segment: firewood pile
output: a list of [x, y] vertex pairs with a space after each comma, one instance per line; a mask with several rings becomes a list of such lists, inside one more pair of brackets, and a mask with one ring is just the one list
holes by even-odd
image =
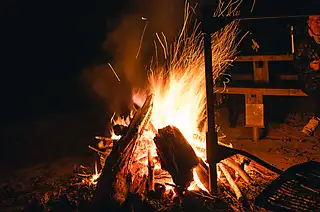
[[[146, 100], [143, 106], [137, 110], [128, 127], [122, 126], [116, 126], [118, 133], [123, 136], [117, 141], [109, 142], [109, 154], [97, 150], [101, 157], [103, 169], [98, 182], [92, 202], [93, 210], [98, 211], [111, 207], [114, 210], [122, 210], [127, 209], [133, 211], [138, 211], [142, 210], [153, 211], [187, 210], [189, 204], [194, 206], [201, 207], [205, 211], [219, 210], [224, 211], [229, 207], [225, 200], [227, 196], [232, 199], [233, 205], [236, 203], [241, 204], [234, 208], [241, 208], [247, 201], [246, 193], [250, 195], [248, 191], [243, 192], [241, 186], [246, 187], [255, 183], [253, 177], [248, 174], [252, 170], [262, 176], [266, 175], [275, 177], [275, 174], [268, 171], [262, 167], [256, 168], [258, 165], [245, 158], [237, 155], [226, 159], [217, 164], [218, 169], [220, 174], [219, 179], [219, 185], [220, 193], [228, 193], [220, 197], [209, 194], [208, 189], [209, 176], [208, 175], [208, 167], [205, 161], [198, 157], [190, 144], [177, 127], [173, 126], [169, 126], [156, 130], [150, 121], [153, 103], [153, 97], [151, 94]], [[146, 127], [151, 128], [155, 135], [153, 139], [146, 139], [142, 136]], [[194, 172], [203, 186], [195, 186], [189, 190], [191, 184], [195, 184]], [[151, 152], [151, 145], [156, 145], [156, 158]], [[157, 162], [161, 164], [161, 169], [154, 169]], [[146, 154], [141, 154], [142, 150]], [[110, 153], [110, 146], [112, 150]]]
[[[272, 182], [278, 175], [255, 162], [238, 154], [223, 160], [217, 164], [218, 176], [218, 195], [214, 196], [207, 192], [209, 185], [208, 167], [206, 161], [199, 157], [182, 133], [176, 126], [166, 126], [156, 130], [150, 121], [153, 103], [153, 96], [151, 95], [146, 100], [143, 106], [136, 111], [128, 126], [116, 126], [117, 134], [122, 137], [118, 140], [98, 136], [95, 138], [101, 142], [97, 147], [89, 147], [99, 154], [102, 170], [99, 174], [95, 171], [91, 172], [83, 167], [75, 169], [73, 177], [69, 176], [67, 181], [54, 183], [59, 186], [55, 190], [41, 194], [33, 194], [24, 211], [195, 211], [243, 211], [263, 211], [265, 210], [254, 205], [254, 200], [268, 184]], [[145, 136], [146, 129], [151, 130], [155, 136], [151, 137]]]

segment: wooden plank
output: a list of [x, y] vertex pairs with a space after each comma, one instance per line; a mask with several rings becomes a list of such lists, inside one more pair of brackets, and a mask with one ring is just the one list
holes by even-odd
[[244, 62], [261, 61], [292, 61], [293, 59], [293, 55], [253, 55], [251, 56], [240, 56], [236, 57], [235, 62]]
[[263, 96], [262, 94], [258, 94], [248, 93], [250, 94], [246, 94], [245, 97], [245, 103], [248, 104], [263, 104]]
[[[281, 75], [276, 75], [275, 78], [282, 80], [286, 80], [290, 81], [291, 80], [293, 81], [298, 80], [298, 75], [296, 74], [279, 74]], [[232, 74], [231, 76], [232, 80], [252, 80], [254, 79], [252, 75], [250, 74]], [[317, 74], [316, 77], [320, 77], [320, 74]]]
[[300, 89], [286, 89], [266, 88], [245, 88], [229, 87], [225, 88], [225, 89], [221, 87], [216, 87], [215, 90], [216, 93], [235, 94], [258, 94], [262, 95], [279, 96], [299, 96], [304, 97], [309, 96], [305, 93]]
[[245, 109], [246, 119], [245, 117], [247, 127], [255, 127], [264, 128], [264, 111], [263, 96], [260, 94], [247, 94], [246, 96], [245, 94], [246, 105]]
[[257, 83], [262, 84], [260, 83], [268, 84], [269, 82], [269, 77], [268, 62], [266, 61], [254, 61], [253, 63], [254, 81]]
[[[233, 79], [231, 80], [252, 80], [254, 79], [252, 75], [248, 74], [232, 74], [231, 78]], [[282, 74], [284, 75], [280, 75], [274, 76], [278, 79], [282, 80], [286, 80], [291, 81], [289, 80], [295, 81], [293, 80], [298, 80], [298, 75], [296, 74]]]

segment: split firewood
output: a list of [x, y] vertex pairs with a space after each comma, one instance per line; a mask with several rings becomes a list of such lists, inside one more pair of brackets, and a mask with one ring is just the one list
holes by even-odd
[[[200, 180], [205, 187], [205, 188], [209, 189], [209, 180], [208, 167], [201, 158], [200, 161], [201, 162], [197, 165], [196, 170], [198, 176]], [[250, 176], [234, 161], [230, 158], [229, 158], [220, 162], [229, 167], [235, 171], [237, 171], [242, 178], [243, 178], [245, 182], [250, 183], [252, 180]]]
[[235, 193], [236, 195], [236, 197], [239, 201], [239, 199], [243, 197], [242, 196], [241, 192], [239, 188], [233, 179], [229, 172], [222, 163], [218, 163], [218, 167], [219, 167], [226, 178], [230, 186]]
[[158, 135], [155, 136], [154, 141], [156, 145], [158, 155], [160, 159], [161, 167], [166, 170], [170, 173], [175, 184], [184, 190], [188, 187], [193, 180], [192, 170], [199, 162], [199, 160], [190, 144], [188, 142], [179, 129], [173, 126], [168, 126], [158, 130]]
[[146, 188], [145, 190], [148, 180], [148, 179], [147, 175], [142, 175], [144, 176], [139, 175], [136, 177], [131, 181], [130, 182], [132, 186], [131, 186], [132, 188], [130, 190], [131, 193], [135, 193], [139, 194], [143, 197], [145, 196], [146, 190]]
[[169, 172], [165, 170], [161, 169], [158, 169], [154, 170], [154, 179], [155, 183], [154, 181], [155, 185], [157, 183], [163, 184], [163, 182], [166, 182], [171, 180], [172, 182], [172, 178]]
[[196, 172], [198, 176], [198, 177], [206, 189], [208, 190], [210, 189], [209, 186], [209, 178], [208, 167], [202, 159], [200, 157], [199, 161], [201, 162], [197, 165], [196, 170]]
[[220, 162], [222, 163], [233, 169], [237, 172], [238, 172], [238, 173], [245, 182], [248, 183], [252, 181], [252, 179], [238, 164], [233, 160], [229, 158], [226, 159]]
[[154, 164], [153, 159], [151, 155], [150, 151], [148, 151], [148, 176], [147, 187], [148, 191], [152, 191], [156, 190], [154, 188]]
[[129, 187], [128, 184], [130, 181], [129, 182], [127, 170], [123, 169], [122, 169], [116, 174], [116, 178], [114, 182], [113, 183], [112, 197], [116, 200], [121, 204], [126, 200], [129, 191]]
[[[145, 126], [148, 122], [151, 115], [152, 108], [153, 102], [153, 97], [151, 94], [147, 99], [142, 108], [138, 110], [130, 124], [127, 131], [126, 135], [122, 136], [119, 140], [114, 146], [110, 154], [107, 158], [98, 182], [96, 189], [95, 194], [92, 201], [93, 211], [99, 211], [102, 209], [108, 208], [108, 204], [121, 205], [128, 194], [129, 188], [127, 181], [128, 181], [128, 176], [130, 169], [130, 164], [133, 152], [140, 135], [141, 131], [143, 131]], [[114, 198], [117, 198], [117, 203], [114, 202]]]

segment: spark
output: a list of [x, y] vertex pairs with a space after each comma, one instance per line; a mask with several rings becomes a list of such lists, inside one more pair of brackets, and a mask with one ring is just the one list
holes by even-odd
[[158, 53], [156, 41], [153, 41], [155, 49], [155, 61], [158, 61]]
[[165, 47], [158, 34], [157, 32], [156, 35], [156, 36], [163, 49], [163, 51], [165, 59], [167, 59], [167, 52], [166, 54], [167, 51]]
[[255, 6], [256, 0], [253, 0], [253, 2], [250, 12], [252, 12]]
[[[206, 89], [203, 83], [205, 79], [203, 47], [203, 37], [198, 33], [200, 25], [196, 23], [190, 34], [189, 29], [191, 17], [190, 9], [185, 9], [185, 17], [182, 30], [178, 35], [177, 40], [170, 46], [172, 50], [168, 52], [168, 48], [161, 37], [156, 33], [157, 39], [162, 46], [164, 57], [169, 60], [168, 67], [165, 68], [157, 63], [154, 68], [153, 66], [148, 78], [149, 83], [148, 90], [154, 94], [154, 98], [153, 111], [150, 119], [156, 130], [168, 125], [172, 125], [178, 127], [195, 151], [199, 157], [206, 161], [206, 143], [205, 136], [199, 136], [195, 137], [195, 135], [205, 135], [206, 127], [200, 125], [206, 118], [205, 108], [206, 108]], [[238, 33], [238, 21], [235, 21], [212, 35], [212, 50], [213, 72], [214, 80], [218, 78], [231, 64], [235, 58], [236, 50], [238, 43], [236, 40]], [[137, 102], [144, 102], [145, 95], [133, 93], [133, 99]], [[196, 175], [193, 176], [197, 187], [204, 189], [204, 186]], [[235, 11], [221, 7], [221, 13], [229, 13]], [[146, 136], [146, 140], [153, 140], [153, 134]], [[156, 148], [152, 143], [151, 146], [156, 155]], [[140, 154], [148, 154], [144, 151], [140, 151]], [[223, 83], [225, 87], [228, 81]], [[238, 7], [238, 4], [231, 5]], [[230, 7], [230, 2], [226, 7]], [[156, 58], [158, 56], [156, 50]]]
[[116, 77], [119, 82], [120, 82], [120, 79], [115, 71], [110, 63], [108, 63], [108, 65]]
[[[194, 150], [198, 157], [206, 162], [206, 143], [205, 134], [207, 130], [206, 121], [206, 104], [205, 67], [203, 37], [199, 32], [200, 22], [191, 23], [192, 9], [186, 1], [184, 13], [184, 22], [181, 29], [175, 41], [169, 46], [163, 32], [160, 37], [158, 32], [154, 41], [155, 57], [148, 73], [148, 88], [146, 93], [141, 93], [133, 92], [132, 100], [141, 107], [147, 95], [147, 92], [154, 94], [153, 107], [150, 121], [156, 130], [169, 125], [177, 126]], [[235, 59], [237, 52], [237, 47], [239, 43], [236, 39], [238, 35], [238, 21], [237, 19], [212, 35], [212, 61], [213, 79], [215, 83], [217, 78], [223, 74]], [[129, 168], [132, 175], [142, 175], [147, 174], [147, 156], [149, 151], [153, 158], [157, 157], [156, 147], [153, 141], [155, 135], [154, 130], [147, 126], [138, 141], [132, 153], [132, 161], [139, 159], [139, 164], [145, 165], [138, 168], [142, 170], [138, 172], [136, 165], [130, 164]], [[218, 8], [213, 15], [218, 16], [225, 16], [232, 15], [237, 11], [242, 0], [231, 0], [226, 5], [220, 0]], [[163, 64], [159, 64], [157, 44], [157, 40], [163, 48], [163, 55], [166, 60]], [[205, 190], [204, 186], [193, 170], [194, 176], [193, 189], [200, 188]], [[161, 165], [159, 162], [154, 165], [161, 170]], [[123, 118], [122, 123], [128, 124]], [[166, 183], [173, 183], [171, 179]], [[225, 81], [224, 87], [229, 82]], [[114, 71], [110, 64], [110, 68]]]
[[[165, 46], [166, 51], [168, 52], [169, 48], [168, 47], [167, 39], [164, 33], [162, 31], [161, 33], [162, 35], [164, 40]], [[167, 54], [168, 54], [168, 53], [167, 52]]]
[[98, 172], [97, 163], [96, 161], [95, 164], [95, 172], [90, 179], [91, 184], [96, 185], [97, 183], [97, 179], [100, 177], [101, 173], [102, 172]]
[[141, 48], [144, 36], [148, 23], [147, 18], [143, 17], [142, 16], [142, 20], [146, 21], [143, 31], [141, 37], [139, 45], [138, 51], [136, 55], [136, 60], [138, 58]]

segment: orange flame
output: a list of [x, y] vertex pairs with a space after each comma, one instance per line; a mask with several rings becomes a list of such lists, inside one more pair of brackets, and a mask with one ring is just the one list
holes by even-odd
[[90, 181], [89, 179], [90, 184], [95, 185], [97, 184], [97, 180], [98, 180], [101, 174], [102, 173], [98, 171], [97, 162], [95, 162], [95, 173], [91, 176]]
[[[184, 30], [181, 35], [182, 40], [178, 40], [174, 46], [173, 56], [171, 58], [169, 68], [165, 69], [157, 65], [151, 72], [149, 76], [149, 85], [148, 90], [154, 94], [154, 101], [152, 115], [150, 120], [156, 129], [171, 125], [178, 127], [193, 148], [197, 155], [199, 157], [206, 161], [206, 142], [205, 137], [206, 127], [205, 123], [206, 117], [205, 111], [206, 107], [205, 72], [204, 67], [203, 44], [202, 37], [194, 33], [187, 40]], [[213, 74], [215, 78], [221, 75], [232, 62], [236, 49], [235, 39], [237, 35], [237, 23], [234, 22], [212, 36], [212, 40]], [[139, 105], [144, 101], [146, 95], [137, 92], [133, 94], [133, 101]], [[196, 185], [192, 184], [189, 189], [194, 189], [197, 187], [206, 190], [196, 174], [195, 169], [193, 172]], [[153, 140], [154, 135], [150, 134], [149, 140]], [[155, 144], [151, 147], [155, 149]], [[175, 56], [179, 53], [180, 57]]]
[[[188, 3], [185, 12], [185, 22], [176, 42], [172, 46], [171, 55], [158, 36], [158, 41], [162, 47], [164, 54], [167, 59], [167, 68], [163, 68], [158, 64], [152, 64], [156, 67], [151, 67], [148, 82], [149, 82], [148, 91], [154, 94], [154, 98], [152, 114], [150, 121], [157, 130], [169, 125], [177, 127], [183, 134], [193, 148], [198, 157], [206, 161], [206, 147], [205, 132], [207, 131], [205, 110], [206, 108], [206, 95], [203, 47], [203, 39], [201, 34], [197, 33], [199, 25], [195, 24], [195, 27], [189, 36], [187, 27], [190, 23], [190, 9]], [[237, 46], [236, 39], [238, 22], [233, 22], [221, 30], [212, 35], [212, 50], [213, 72], [214, 80], [222, 74], [230, 65], [233, 61]], [[155, 135], [153, 131], [147, 128], [140, 139], [134, 153], [134, 160], [138, 161], [146, 167], [148, 163], [147, 159], [148, 149], [153, 157], [157, 156], [156, 149], [153, 139]], [[201, 182], [194, 168], [193, 172], [194, 178], [194, 182], [190, 185], [189, 190], [198, 189], [207, 190]], [[139, 92], [133, 92], [133, 102], [141, 106], [145, 99], [147, 94]], [[221, 16], [225, 11], [229, 14], [234, 13], [239, 5], [236, 5], [236, 9], [232, 10], [228, 6], [225, 8], [220, 5], [215, 13], [216, 16]], [[129, 124], [124, 120], [117, 120], [124, 125]], [[155, 164], [157, 169], [162, 169], [159, 162]], [[131, 170], [132, 173], [137, 170], [132, 167]], [[147, 167], [142, 171], [147, 174]]]

